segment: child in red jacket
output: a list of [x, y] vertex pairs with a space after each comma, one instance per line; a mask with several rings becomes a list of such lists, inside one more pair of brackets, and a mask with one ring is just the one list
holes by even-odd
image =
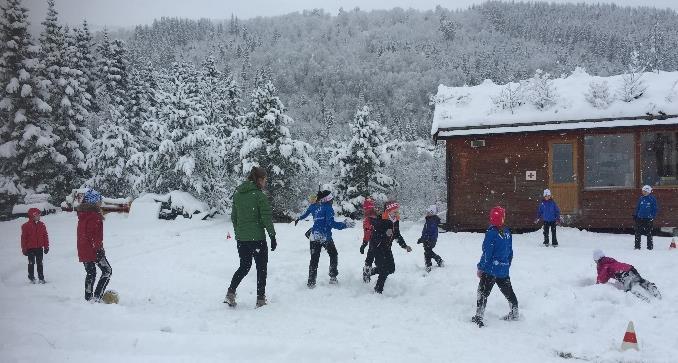
[[596, 284], [602, 284], [606, 283], [611, 279], [615, 279], [622, 284], [626, 292], [630, 291], [636, 295], [642, 298], [639, 294], [638, 288], [643, 289], [655, 297], [660, 298], [662, 297], [655, 284], [642, 278], [634, 266], [616, 260], [610, 257], [606, 257], [602, 250], [595, 250], [593, 253], [593, 258], [597, 266], [597, 277]]
[[40, 221], [41, 211], [36, 208], [32, 208], [27, 211], [29, 220], [21, 226], [21, 247], [23, 255], [28, 257], [28, 278], [32, 284], [35, 284], [34, 267], [37, 262], [37, 268], [39, 283], [43, 284], [45, 283], [43, 267], [43, 250], [46, 255], [49, 251], [49, 244], [48, 235], [45, 224]]
[[[100, 302], [112, 274], [112, 269], [106, 257], [103, 245], [103, 215], [100, 208], [102, 197], [97, 191], [89, 189], [85, 194], [83, 198], [83, 202], [78, 208], [77, 243], [78, 255], [79, 259], [84, 265], [86, 273], [85, 286], [85, 300], [90, 301], [93, 297], [95, 302]], [[93, 290], [96, 277], [96, 266], [98, 266], [102, 274], [94, 292]]]

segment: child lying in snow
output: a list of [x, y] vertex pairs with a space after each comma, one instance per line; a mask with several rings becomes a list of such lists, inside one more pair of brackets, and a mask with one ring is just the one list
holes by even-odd
[[642, 278], [634, 266], [618, 261], [610, 257], [606, 257], [602, 250], [597, 249], [593, 253], [593, 258], [597, 265], [597, 284], [602, 284], [606, 283], [611, 279], [615, 279], [622, 284], [626, 292], [631, 292], [638, 295], [637, 289], [640, 288], [646, 291], [656, 298], [662, 298], [655, 284]]

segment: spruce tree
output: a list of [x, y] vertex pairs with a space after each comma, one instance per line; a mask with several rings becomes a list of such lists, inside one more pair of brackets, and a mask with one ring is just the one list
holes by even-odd
[[28, 12], [22, 5], [20, 0], [9, 0], [1, 7], [2, 13], [0, 20], [0, 176], [0, 208], [6, 211], [22, 195], [30, 191], [44, 191], [46, 181], [56, 172], [53, 168], [54, 162], [62, 162], [65, 158], [55, 150], [54, 145], [56, 138], [51, 127], [46, 121], [51, 108], [44, 100], [46, 94], [45, 83], [40, 78], [41, 64], [35, 51], [32, 38], [29, 31]]
[[58, 202], [63, 201], [73, 188], [80, 186], [85, 179], [86, 161], [85, 157], [91, 142], [91, 136], [86, 126], [86, 122], [90, 105], [90, 96], [86, 91], [83, 85], [82, 71], [76, 68], [77, 64], [73, 60], [76, 56], [75, 41], [69, 31], [59, 25], [53, 0], [48, 0], [48, 15], [43, 23], [44, 29], [41, 35], [41, 47], [40, 58], [43, 65], [43, 78], [48, 81], [48, 103], [51, 108], [49, 120], [57, 137], [54, 147], [59, 154], [63, 155], [65, 159], [57, 161], [53, 168], [58, 171], [48, 179], [48, 190], [54, 200]]
[[357, 216], [365, 197], [370, 196], [377, 200], [386, 200], [387, 193], [395, 184], [394, 180], [383, 173], [383, 168], [387, 166], [393, 154], [386, 142], [386, 129], [382, 127], [375, 121], [370, 119], [370, 110], [369, 106], [364, 106], [356, 112], [353, 120], [350, 124], [352, 138], [331, 162], [339, 169], [335, 184], [336, 198], [338, 200], [339, 214], [353, 217]]
[[242, 126], [234, 132], [234, 138], [238, 140], [240, 147], [240, 170], [244, 176], [254, 166], [263, 167], [268, 173], [268, 192], [272, 200], [273, 216], [276, 221], [289, 221], [293, 211], [297, 208], [302, 189], [307, 187], [300, 185], [300, 177], [306, 173], [312, 173], [318, 171], [318, 164], [309, 156], [313, 149], [309, 144], [292, 138], [287, 126], [295, 121], [285, 113], [285, 107], [277, 96], [277, 91], [270, 81], [253, 91], [250, 111], [243, 117]]

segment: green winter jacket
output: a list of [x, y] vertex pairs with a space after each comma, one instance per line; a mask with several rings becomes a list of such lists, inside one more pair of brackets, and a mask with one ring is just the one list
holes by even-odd
[[266, 229], [270, 238], [275, 238], [275, 232], [272, 220], [272, 209], [266, 196], [257, 186], [253, 181], [246, 181], [239, 186], [234, 193], [231, 217], [235, 233], [235, 239], [238, 241], [266, 241], [264, 229]]

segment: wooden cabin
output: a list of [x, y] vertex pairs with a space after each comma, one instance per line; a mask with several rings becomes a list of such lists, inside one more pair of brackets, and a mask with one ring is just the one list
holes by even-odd
[[516, 229], [534, 229], [538, 206], [544, 189], [550, 189], [561, 210], [564, 225], [589, 229], [625, 229], [633, 227], [633, 214], [643, 185], [651, 185], [659, 203], [659, 213], [655, 221], [655, 227], [675, 232], [678, 225], [678, 95], [673, 99], [672, 92], [678, 93], [678, 72], [647, 73], [642, 75], [646, 88], [642, 96], [630, 102], [615, 100], [605, 109], [597, 109], [590, 104], [585, 95], [591, 81], [606, 83], [612, 88], [619, 83], [621, 76], [603, 78], [590, 76], [579, 70], [569, 77], [554, 80], [551, 85], [560, 98], [549, 110], [537, 110], [526, 102], [511, 111], [497, 108], [493, 96], [502, 92], [502, 86], [488, 82], [472, 87], [439, 87], [432, 131], [433, 140], [446, 142], [447, 210], [445, 225], [450, 230], [484, 230], [487, 226], [487, 215], [490, 208], [499, 204], [507, 209], [507, 224]]

